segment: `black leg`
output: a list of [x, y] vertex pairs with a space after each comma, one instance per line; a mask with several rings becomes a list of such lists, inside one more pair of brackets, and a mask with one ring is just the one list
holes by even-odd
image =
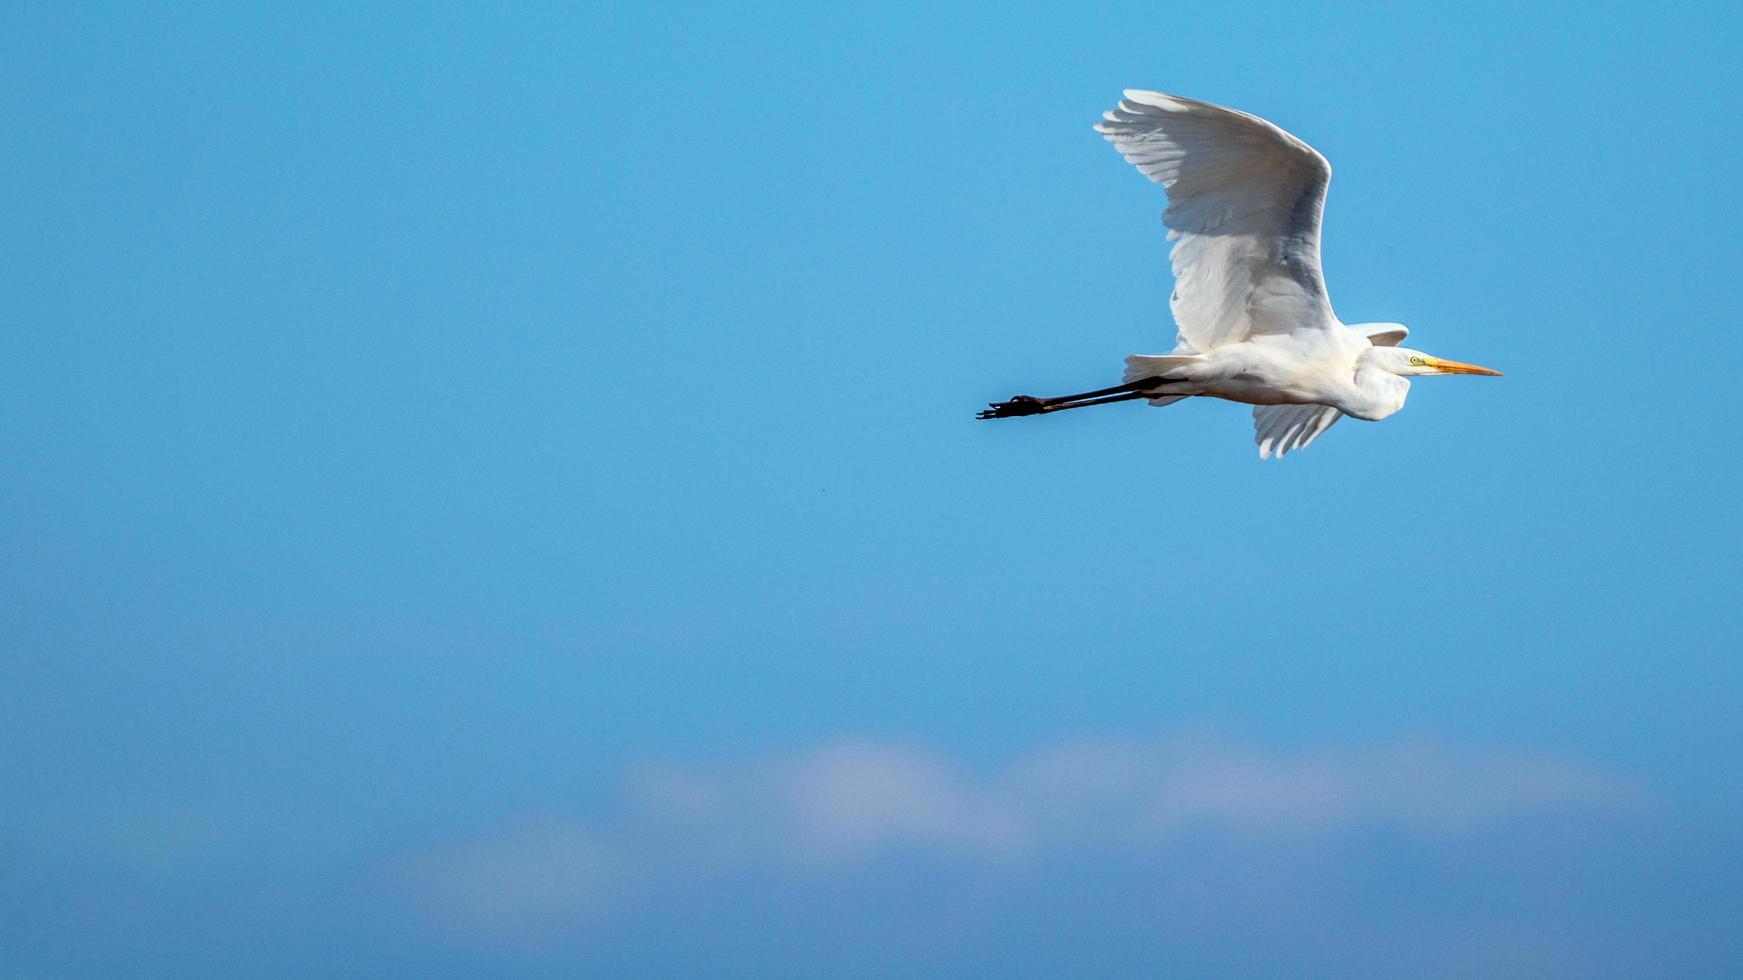
[[1138, 391], [1102, 397], [1048, 405], [1047, 411], [1058, 411], [1145, 398], [1154, 396], [1146, 392]]
[[1048, 398], [1019, 395], [1005, 402], [989, 403], [989, 409], [976, 414], [978, 420], [1019, 417], [1042, 414], [1068, 409], [1150, 397], [1147, 392], [1164, 382], [1159, 378], [1149, 378], [1104, 389]]

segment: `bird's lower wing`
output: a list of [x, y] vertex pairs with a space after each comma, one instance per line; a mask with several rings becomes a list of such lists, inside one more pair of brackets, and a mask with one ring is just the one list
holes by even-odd
[[1331, 427], [1343, 415], [1337, 409], [1317, 404], [1260, 406], [1254, 408], [1255, 440], [1259, 447], [1261, 458], [1268, 458], [1274, 453], [1279, 459], [1292, 450], [1304, 448]]

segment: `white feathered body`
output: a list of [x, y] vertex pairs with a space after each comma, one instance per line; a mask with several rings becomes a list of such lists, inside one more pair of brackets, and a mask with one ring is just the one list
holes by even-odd
[[1254, 404], [1255, 439], [1263, 458], [1307, 446], [1345, 414], [1369, 421], [1388, 417], [1403, 408], [1413, 376], [1453, 373], [1497, 375], [1494, 370], [1446, 360], [1398, 346], [1409, 330], [1397, 323], [1344, 324], [1333, 312], [1321, 267], [1319, 234], [1331, 169], [1324, 157], [1304, 142], [1263, 119], [1233, 109], [1156, 92], [1131, 90], [1095, 127], [1131, 163], [1165, 190], [1169, 205], [1164, 215], [1175, 287], [1169, 304], [1178, 332], [1169, 354], [1128, 356], [1123, 385], [1049, 400], [1023, 395], [991, 404], [979, 418], [1019, 417], [1136, 398], [1161, 406], [1198, 395]]
[[1252, 404], [1261, 455], [1281, 454], [1309, 443], [1344, 414], [1374, 421], [1401, 409], [1410, 383], [1379, 367], [1373, 353], [1394, 347], [1408, 331], [1398, 324], [1344, 325], [1333, 313], [1320, 265], [1320, 226], [1331, 170], [1323, 155], [1268, 121], [1239, 111], [1156, 92], [1130, 91], [1096, 128], [1132, 163], [1166, 190], [1170, 204], [1164, 216], [1176, 285], [1170, 304], [1179, 331], [1171, 354], [1127, 358], [1126, 382], [1162, 377], [1152, 404], [1165, 405], [1189, 396], [1209, 396]]
[[1334, 329], [1261, 336], [1201, 353], [1128, 357], [1125, 381], [1154, 377], [1164, 379], [1155, 389], [1164, 405], [1185, 396], [1209, 396], [1258, 406], [1309, 405], [1326, 406], [1363, 420], [1381, 420], [1402, 408], [1409, 389], [1407, 380], [1366, 363], [1376, 347], [1367, 335], [1340, 323]]

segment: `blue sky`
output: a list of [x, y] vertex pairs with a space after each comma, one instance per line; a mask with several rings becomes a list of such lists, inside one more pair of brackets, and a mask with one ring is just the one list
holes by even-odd
[[[1714, 975], [1742, 970], [1741, 640], [1732, 320], [1743, 196], [1736, 13], [1710, 7], [1147, 5], [472, 5], [248, 7], [9, 4], [0, 15], [0, 192], [7, 200], [0, 266], [0, 643], [0, 951], [8, 975], [818, 976]], [[1418, 348], [1503, 369], [1507, 378], [1422, 380], [1398, 417], [1341, 425], [1299, 457], [1260, 463], [1245, 410], [1222, 404], [1111, 408], [998, 426], [970, 420], [986, 400], [1112, 384], [1126, 355], [1170, 346], [1162, 197], [1089, 129], [1124, 87], [1157, 88], [1260, 112], [1316, 145], [1334, 164], [1324, 247], [1328, 284], [1344, 319], [1406, 321]]]

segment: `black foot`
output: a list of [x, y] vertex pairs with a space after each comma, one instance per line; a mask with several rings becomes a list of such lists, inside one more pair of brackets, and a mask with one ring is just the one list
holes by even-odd
[[975, 418], [983, 420], [1020, 417], [1041, 414], [1050, 410], [1052, 406], [1048, 401], [1027, 395], [1018, 395], [1007, 401], [989, 403], [989, 409], [979, 412]]

